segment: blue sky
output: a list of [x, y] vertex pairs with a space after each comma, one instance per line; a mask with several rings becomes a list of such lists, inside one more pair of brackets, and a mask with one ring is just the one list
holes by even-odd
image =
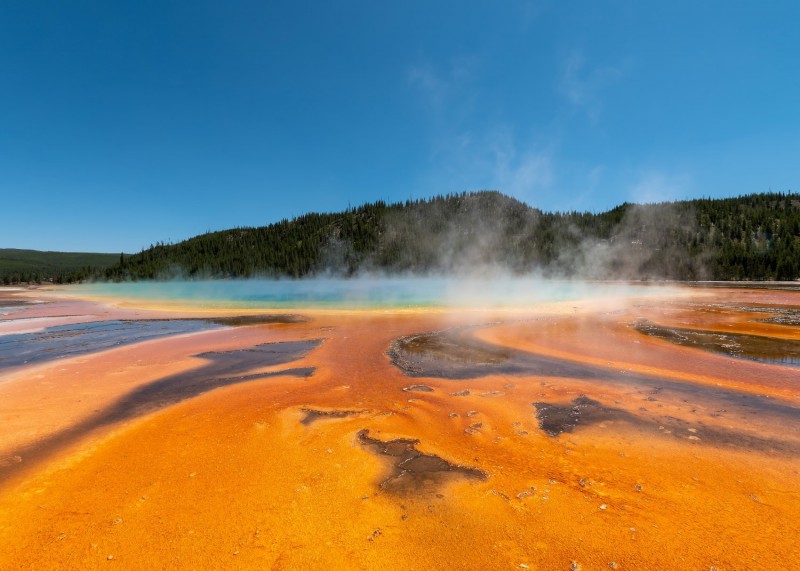
[[473, 2], [277, 1], [43, 1], [7, 0], [0, 9], [0, 246], [75, 251], [137, 251], [159, 240], [176, 241], [210, 230], [265, 224], [311, 211], [334, 211], [375, 199], [402, 200], [464, 190], [497, 189], [545, 210], [604, 210], [624, 201], [654, 201], [800, 189], [800, 47], [797, 42], [800, 2], [594, 1]]

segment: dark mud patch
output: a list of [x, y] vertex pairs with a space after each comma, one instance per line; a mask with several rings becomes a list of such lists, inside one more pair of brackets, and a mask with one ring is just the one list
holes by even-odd
[[5, 292], [0, 290], [0, 309], [12, 308], [22, 308], [28, 306], [41, 304], [43, 302], [35, 302], [25, 299], [13, 296], [14, 295], [4, 295]]
[[155, 339], [228, 327], [281, 323], [297, 323], [300, 317], [292, 315], [256, 315], [239, 317], [206, 319], [117, 320], [92, 322], [49, 327], [42, 331], [29, 333], [0, 335], [0, 370], [9, 368], [42, 363], [58, 359], [93, 353], [113, 348]]
[[689, 287], [706, 288], [741, 289], [746, 289], [780, 291], [800, 291], [800, 283], [793, 281], [789, 282], [739, 281], [703, 281], [701, 282], [687, 282], [683, 284]]
[[637, 419], [632, 415], [622, 410], [603, 406], [601, 403], [584, 395], [581, 395], [571, 401], [570, 405], [562, 406], [545, 402], [537, 402], [533, 403], [537, 410], [536, 415], [540, 428], [551, 437], [555, 437], [563, 433], [571, 433], [579, 424], [588, 425], [613, 420], [622, 420], [637, 423]]
[[800, 456], [800, 441], [794, 440], [787, 440], [721, 427], [710, 426], [702, 423], [691, 425], [684, 421], [663, 423], [660, 427], [666, 427], [662, 432], [670, 431], [673, 437], [686, 440], [696, 444], [725, 448], [743, 449], [769, 455]]
[[395, 366], [401, 369], [406, 376], [417, 378], [440, 378], [456, 380], [467, 380], [492, 375], [516, 375], [587, 379], [606, 379], [614, 376], [615, 372], [597, 367], [494, 345], [474, 338], [471, 334], [473, 328], [463, 328], [437, 332], [411, 335], [395, 340], [387, 353]]
[[369, 411], [365, 410], [323, 410], [307, 408], [302, 408], [301, 411], [304, 415], [300, 422], [302, 424], [307, 426], [319, 420], [330, 419], [339, 419], [363, 414]]
[[385, 441], [370, 437], [368, 429], [363, 429], [356, 435], [361, 445], [388, 461], [391, 468], [389, 476], [380, 483], [380, 488], [388, 492], [402, 495], [423, 493], [431, 491], [453, 477], [459, 477], [484, 481], [488, 476], [480, 469], [451, 463], [436, 455], [425, 454], [416, 449], [420, 440], [412, 439], [397, 439]]
[[390, 357], [393, 364], [402, 370], [409, 377], [472, 378], [489, 374], [499, 368], [504, 368], [513, 354], [505, 348], [481, 343], [469, 338], [462, 329], [409, 335], [395, 340], [387, 353]]
[[639, 320], [631, 326], [642, 334], [665, 340], [678, 345], [691, 347], [736, 358], [771, 364], [794, 366], [800, 366], [800, 341], [795, 340], [755, 335], [669, 327], [660, 325], [647, 320]]
[[800, 441], [793, 439], [782, 439], [740, 430], [688, 420], [669, 415], [636, 415], [622, 409], [607, 406], [583, 394], [564, 405], [542, 402], [532, 403], [536, 408], [536, 415], [540, 428], [553, 439], [564, 433], [572, 433], [576, 428], [585, 427], [605, 422], [622, 422], [637, 429], [647, 435], [663, 438], [683, 440], [688, 443], [723, 448], [743, 449], [769, 455], [773, 454], [795, 456], [800, 455]]
[[[13, 456], [18, 456], [22, 459], [21, 466], [26, 466], [43, 459], [95, 430], [157, 411], [221, 387], [279, 376], [309, 377], [315, 372], [313, 367], [294, 368], [268, 372], [251, 372], [260, 368], [285, 364], [301, 359], [320, 344], [321, 340], [261, 344], [246, 349], [224, 352], [210, 352], [196, 355], [207, 362], [199, 368], [166, 377], [143, 386], [122, 397], [115, 403], [82, 422], [22, 449], [9, 452]], [[0, 482], [5, 478], [13, 466], [0, 467]]]
[[285, 324], [306, 323], [308, 319], [299, 315], [293, 314], [267, 314], [263, 315], [250, 315], [202, 319], [206, 321], [224, 326], [237, 327], [267, 324]]
[[800, 326], [800, 307], [790, 306], [760, 305], [747, 305], [724, 303], [711, 303], [707, 304], [695, 303], [691, 303], [687, 306], [702, 311], [733, 311], [747, 313], [765, 314], [773, 316], [767, 318], [755, 319], [754, 322], [766, 323], [790, 326]]
[[[665, 376], [658, 376], [604, 367], [506, 348], [496, 347], [471, 336], [472, 327], [409, 336], [396, 340], [388, 353], [393, 363], [409, 377], [469, 380], [489, 375], [500, 375], [576, 379], [628, 387], [652, 394], [662, 394], [657, 398], [687, 408], [694, 406], [709, 410], [726, 409], [739, 418], [752, 418], [769, 417], [771, 421], [795, 423], [800, 419], [800, 408], [780, 400], [737, 390], [690, 383]], [[455, 396], [466, 396], [470, 394], [468, 388], [451, 394]], [[434, 349], [431, 353], [423, 350], [429, 343]], [[449, 354], [450, 350], [454, 351], [454, 357]], [[495, 356], [493, 361], [486, 355]], [[471, 354], [476, 358], [467, 358]]]
[[760, 320], [761, 322], [786, 326], [796, 327], [800, 327], [800, 310], [782, 310], [774, 312], [777, 314], [772, 317]]

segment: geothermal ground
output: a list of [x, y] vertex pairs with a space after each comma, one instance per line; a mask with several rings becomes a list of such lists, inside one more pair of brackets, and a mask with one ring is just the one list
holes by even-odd
[[678, 287], [672, 294], [546, 304], [521, 310], [369, 310], [227, 311], [148, 307], [66, 298], [44, 291], [3, 292], [0, 303], [0, 569], [438, 569], [787, 569], [799, 563], [797, 527], [800, 505], [800, 291]]

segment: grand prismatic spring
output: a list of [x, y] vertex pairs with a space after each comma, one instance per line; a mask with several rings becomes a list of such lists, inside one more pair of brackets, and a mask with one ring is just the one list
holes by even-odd
[[3, 291], [0, 311], [0, 569], [320, 569], [797, 569], [800, 561], [797, 520], [800, 515], [800, 291], [797, 286], [689, 287], [510, 280], [502, 284], [437, 280], [336, 280], [311, 282], [236, 282], [98, 285], [52, 290]]

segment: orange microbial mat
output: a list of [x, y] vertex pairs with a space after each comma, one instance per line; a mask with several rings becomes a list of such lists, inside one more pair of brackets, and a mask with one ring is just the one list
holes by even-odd
[[510, 309], [211, 310], [68, 298], [46, 291], [4, 292], [0, 302], [0, 569], [602, 569], [685, 570], [800, 569], [800, 290], [684, 287], [661, 295], [555, 303]]

